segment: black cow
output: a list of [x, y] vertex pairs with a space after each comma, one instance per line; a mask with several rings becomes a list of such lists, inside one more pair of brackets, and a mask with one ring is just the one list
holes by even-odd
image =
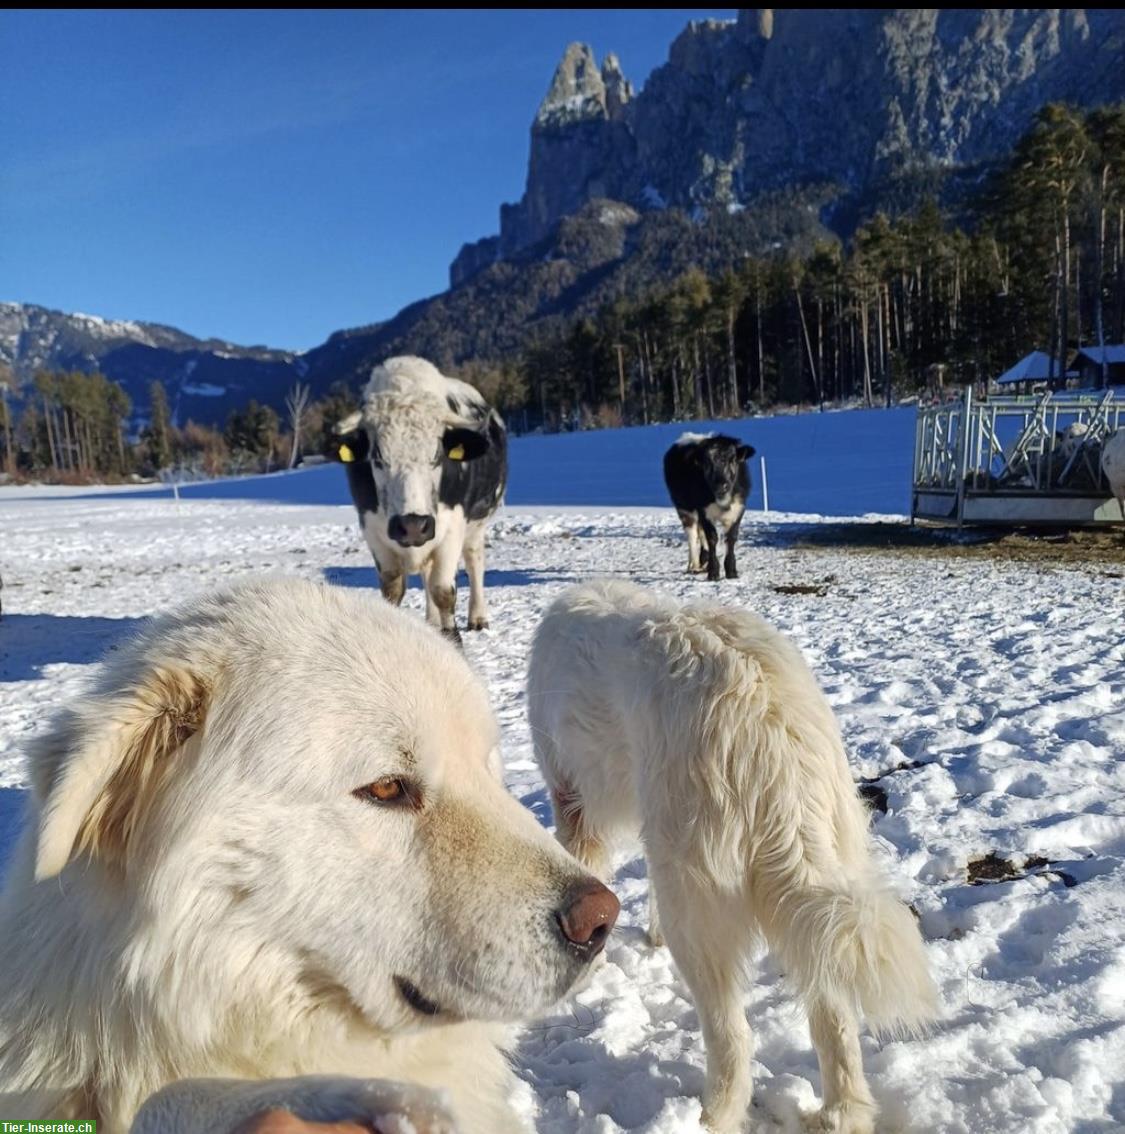
[[[735, 547], [751, 484], [747, 461], [755, 452], [754, 448], [726, 435], [685, 433], [666, 452], [663, 463], [665, 483], [687, 535], [690, 573], [707, 572], [708, 580], [719, 581], [718, 550], [718, 526], [725, 528], [726, 540], [724, 566], [726, 578], [736, 578]], [[701, 557], [701, 530], [706, 546]]]

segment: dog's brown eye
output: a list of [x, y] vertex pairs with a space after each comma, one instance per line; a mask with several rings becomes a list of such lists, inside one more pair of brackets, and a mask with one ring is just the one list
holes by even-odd
[[358, 798], [373, 803], [383, 805], [402, 805], [416, 807], [420, 806], [420, 794], [414, 785], [399, 777], [386, 777], [356, 789], [352, 794]]

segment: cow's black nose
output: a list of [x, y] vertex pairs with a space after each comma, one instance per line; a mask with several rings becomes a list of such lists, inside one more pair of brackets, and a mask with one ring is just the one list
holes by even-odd
[[407, 514], [392, 516], [388, 523], [388, 536], [403, 547], [414, 547], [424, 544], [433, 538], [435, 533], [435, 518], [431, 515]]
[[572, 885], [555, 917], [567, 949], [585, 961], [591, 960], [604, 948], [606, 940], [616, 921], [620, 908], [619, 901], [612, 892], [595, 879], [589, 878]]

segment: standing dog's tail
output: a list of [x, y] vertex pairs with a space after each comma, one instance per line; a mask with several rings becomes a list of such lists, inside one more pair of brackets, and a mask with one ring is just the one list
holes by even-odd
[[784, 929], [780, 950], [804, 996], [842, 1005], [858, 1003], [873, 1030], [890, 1033], [918, 1033], [937, 1014], [938, 999], [918, 927], [910, 910], [889, 891], [875, 883], [842, 891], [817, 888], [799, 890], [784, 898], [779, 913]]

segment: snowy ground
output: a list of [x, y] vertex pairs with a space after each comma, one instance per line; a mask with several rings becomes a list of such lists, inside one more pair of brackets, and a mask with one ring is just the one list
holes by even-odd
[[[683, 576], [686, 553], [671, 509], [508, 507], [492, 529], [488, 579], [493, 630], [466, 638], [468, 656], [486, 678], [504, 731], [508, 784], [545, 824], [550, 817], [530, 748], [522, 690], [529, 640], [542, 608], [567, 584], [596, 574], [624, 576], [681, 596], [713, 595], [756, 609], [801, 645], [839, 714], [857, 778], [877, 778], [888, 808], [874, 818], [874, 831], [903, 894], [918, 910], [945, 1002], [945, 1018], [926, 1040], [864, 1044], [865, 1062], [883, 1113], [881, 1131], [1090, 1133], [1125, 1130], [1125, 610], [1120, 562], [914, 551], [795, 539], [796, 517], [746, 523], [739, 581], [713, 585]], [[18, 819], [25, 781], [18, 751], [50, 710], [78, 690], [99, 654], [140, 619], [195, 592], [261, 572], [279, 572], [368, 589], [375, 577], [348, 507], [165, 499], [97, 493], [64, 500], [31, 491], [0, 490], [0, 564], [5, 586], [0, 638], [0, 853]], [[515, 1061], [526, 1084], [520, 1101], [543, 1134], [697, 1132], [704, 1057], [696, 1016], [666, 951], [649, 949], [644, 940], [644, 864], [624, 848], [616, 885], [624, 910], [604, 968], [572, 1004], [524, 1033]], [[820, 1087], [802, 1016], [766, 957], [745, 1003], [757, 1035], [756, 1130], [796, 1131]], [[969, 885], [967, 865], [993, 851], [1010, 861], [1023, 877]], [[413, 589], [406, 602], [420, 610], [421, 593]]]
[[[902, 513], [910, 508], [910, 474], [915, 428], [915, 408], [907, 406], [889, 409], [814, 412], [690, 424], [693, 431], [730, 433], [755, 446], [758, 455], [751, 460], [752, 486], [748, 507], [763, 507], [761, 460], [766, 457], [770, 507], [786, 511], [848, 516], [873, 512]], [[667, 494], [659, 472], [664, 451], [686, 430], [682, 422], [630, 428], [514, 437], [509, 442], [510, 475], [505, 499], [511, 507], [533, 505], [666, 506]], [[336, 465], [305, 469], [298, 478], [279, 474], [182, 485], [184, 499], [236, 500], [251, 499], [290, 504], [325, 505], [350, 503], [345, 481]], [[147, 499], [170, 488], [103, 489], [118, 499], [123, 493]], [[74, 495], [75, 489], [38, 487], [26, 490], [37, 497]]]

